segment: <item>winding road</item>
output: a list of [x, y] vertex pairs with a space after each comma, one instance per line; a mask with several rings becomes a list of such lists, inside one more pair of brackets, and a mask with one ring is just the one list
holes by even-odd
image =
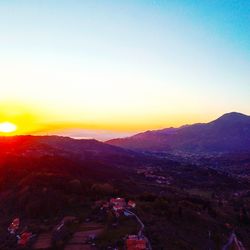
[[143, 230], [144, 232], [145, 227], [141, 219], [134, 213], [126, 209], [124, 211], [132, 216], [136, 218], [137, 221], [140, 225], [140, 229], [138, 233], [138, 234], [141, 238], [142, 236], [147, 240], [148, 244], [149, 250], [153, 250], [152, 249], [150, 242], [147, 237], [146, 238], [143, 234]]

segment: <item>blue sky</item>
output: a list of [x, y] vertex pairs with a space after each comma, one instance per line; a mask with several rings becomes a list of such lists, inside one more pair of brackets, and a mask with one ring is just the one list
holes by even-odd
[[[8, 109], [2, 116], [16, 119], [10, 114], [24, 112], [17, 106], [27, 106], [26, 112], [42, 112], [43, 116], [36, 114], [38, 123], [64, 123], [81, 124], [81, 128], [109, 130], [135, 131], [173, 126], [201, 121], [208, 121], [226, 112], [237, 111], [250, 114], [250, 7], [250, 1], [212, 1], [173, 1], [135, 1], [22, 1], [0, 1], [0, 81], [1, 85], [0, 106], [3, 110], [9, 103], [14, 102], [13, 110]], [[27, 111], [31, 106], [33, 111]]]

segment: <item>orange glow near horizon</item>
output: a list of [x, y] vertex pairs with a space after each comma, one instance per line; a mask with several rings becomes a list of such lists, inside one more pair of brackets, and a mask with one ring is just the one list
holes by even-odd
[[131, 110], [131, 113], [126, 112], [122, 113], [114, 112], [104, 114], [100, 112], [93, 113], [83, 112], [73, 107], [67, 106], [66, 105], [58, 111], [58, 109], [53, 110], [54, 105], [42, 107], [35, 103], [19, 103], [12, 101], [0, 103], [0, 123], [8, 121], [16, 126], [11, 132], [7, 133], [7, 130], [11, 130], [10, 126], [4, 125], [2, 131], [0, 126], [0, 135], [6, 135], [45, 134], [61, 134], [73, 130], [86, 130], [99, 132], [107, 131], [107, 133], [134, 133], [141, 132], [145, 130], [149, 130], [160, 129], [173, 126], [174, 128], [185, 124], [189, 124], [199, 122], [206, 122], [216, 118], [216, 115], [183, 114], [165, 113], [165, 114], [142, 111], [139, 115]]
[[59, 7], [54, 1], [4, 1], [0, 6], [1, 23], [9, 24], [1, 32], [0, 47], [1, 51], [0, 64], [0, 123], [7, 121], [16, 124], [17, 128], [12, 135], [41, 135], [52, 134], [85, 137], [84, 131], [93, 131], [93, 136], [98, 139], [98, 133], [119, 136], [183, 125], [211, 121], [226, 113], [234, 111], [250, 115], [250, 84], [249, 21], [248, 8], [235, 1], [216, 1], [224, 4], [214, 4], [214, 9], [207, 4], [182, 4], [178, 1], [62, 1]]
[[0, 103], [0, 123], [9, 122], [16, 125], [16, 129], [9, 132], [10, 128], [6, 127], [0, 132], [0, 136], [25, 135], [60, 135], [81, 138], [94, 138], [100, 140], [104, 140], [119, 137], [123, 137], [127, 136], [148, 130], [154, 130], [172, 127], [178, 127], [183, 125], [201, 122], [209, 122], [219, 117], [224, 112], [218, 111], [219, 112], [203, 113], [198, 112], [190, 113], [185, 110], [181, 113], [167, 110], [163, 110], [159, 108], [151, 110], [142, 108], [136, 111], [132, 108], [120, 110], [102, 109], [82, 109], [72, 103], [46, 102], [40, 103], [33, 100], [32, 102], [25, 102], [18, 100], [5, 100]]

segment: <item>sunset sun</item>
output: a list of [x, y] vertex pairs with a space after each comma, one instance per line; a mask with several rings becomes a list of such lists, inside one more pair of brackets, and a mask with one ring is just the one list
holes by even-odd
[[4, 123], [0, 123], [0, 133], [11, 133], [16, 131], [17, 127], [16, 125], [10, 122], [2, 122]]

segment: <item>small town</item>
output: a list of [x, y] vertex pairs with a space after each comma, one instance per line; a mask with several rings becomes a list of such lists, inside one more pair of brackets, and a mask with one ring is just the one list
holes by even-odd
[[112, 223], [112, 227], [119, 227], [119, 220], [126, 220], [126, 218], [132, 219], [137, 224], [138, 232], [125, 235], [120, 239], [118, 239], [119, 243], [115, 246], [109, 246], [105, 249], [116, 250], [120, 249], [133, 250], [151, 250], [152, 248], [148, 239], [144, 234], [144, 225], [140, 218], [136, 214], [136, 202], [132, 200], [127, 201], [123, 198], [117, 197], [109, 200], [99, 200], [94, 203], [92, 209], [97, 211], [95, 215], [80, 222], [79, 218], [72, 216], [66, 216], [56, 225], [49, 230], [46, 227], [37, 234], [28, 229], [30, 225], [25, 225], [20, 218], [14, 218], [7, 229], [8, 231], [8, 235], [6, 241], [6, 247], [14, 247], [11, 249], [25, 249], [48, 250], [54, 249], [75, 250], [92, 250], [101, 249], [98, 245], [98, 240], [102, 235], [106, 225], [103, 223], [104, 217], [112, 216], [115, 222]]

